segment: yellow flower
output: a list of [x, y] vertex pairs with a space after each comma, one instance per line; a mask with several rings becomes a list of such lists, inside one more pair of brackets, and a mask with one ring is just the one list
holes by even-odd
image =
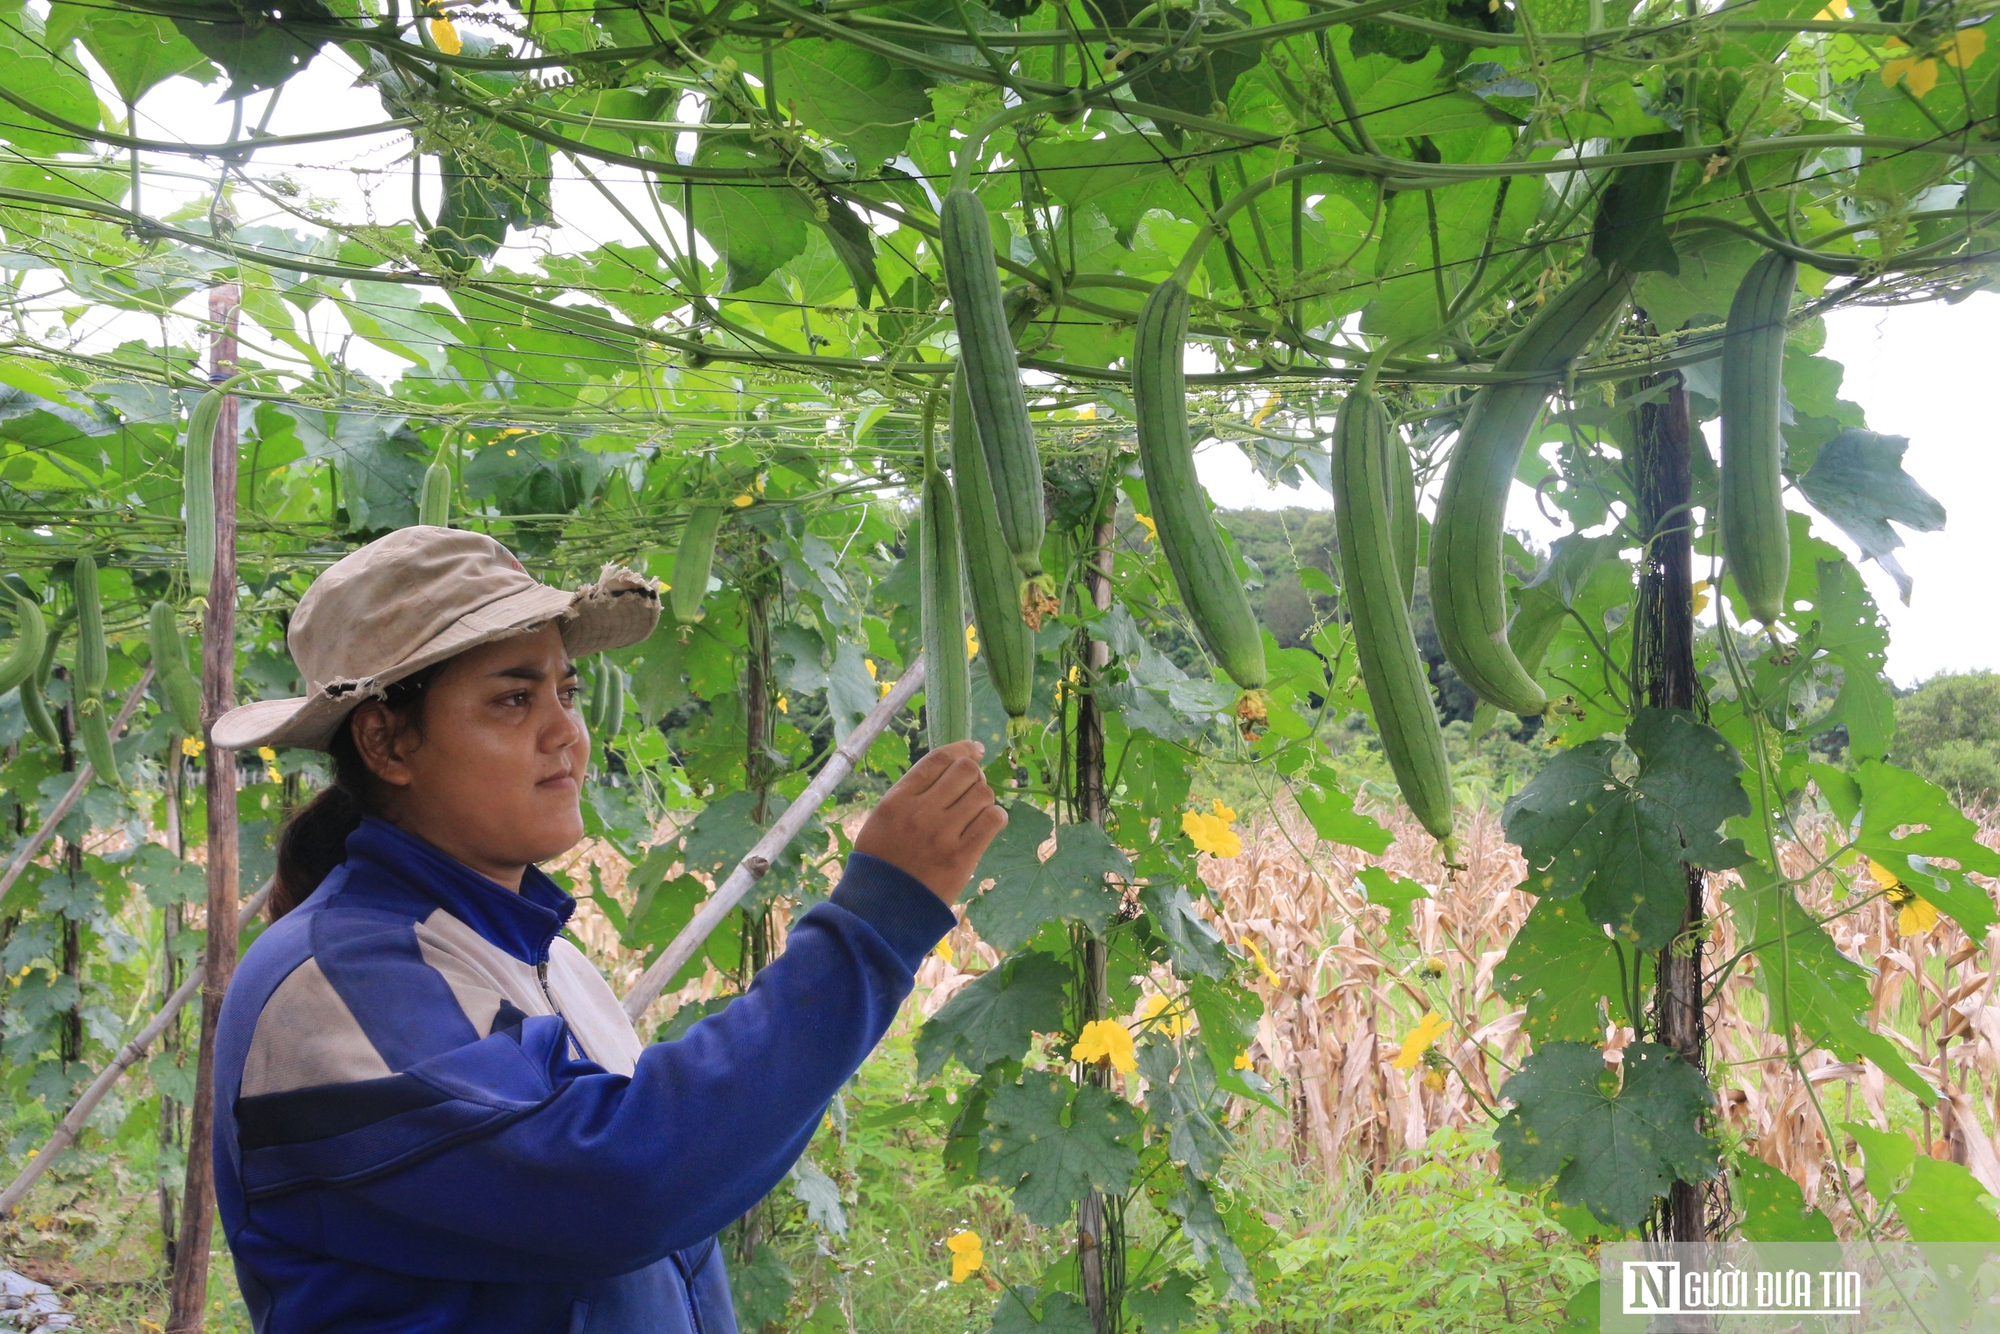
[[1278, 407], [1283, 402], [1280, 394], [1273, 392], [1255, 414], [1252, 419], [1251, 425], [1261, 425]]
[[1828, 4], [1814, 16], [1815, 21], [1833, 21], [1849, 17], [1852, 11], [1848, 0], [1829, 0]]
[[192, 737], [183, 737], [181, 747], [183, 755], [189, 757], [199, 757], [205, 749], [205, 744], [200, 738]]
[[1146, 540], [1150, 542], [1157, 539], [1157, 531], [1155, 521], [1147, 515], [1134, 512], [1134, 517], [1146, 529]]
[[776, 707], [781, 714], [788, 714], [788, 700], [786, 696], [780, 695], [776, 702]]
[[1695, 583], [1692, 587], [1691, 615], [1699, 615], [1708, 605], [1710, 598], [1709, 593], [1710, 585], [1709, 581], [1703, 580]]
[[1171, 1001], [1165, 995], [1157, 993], [1149, 997], [1139, 1017], [1141, 1025], [1166, 1018], [1157, 1025], [1171, 1037], [1182, 1037], [1189, 1028], [1189, 1019], [1185, 1009]]
[[1253, 1063], [1247, 1049], [1238, 1054], [1233, 1063], [1233, 1069], [1240, 1070], [1253, 1069]]
[[753, 504], [755, 498], [750, 492], [746, 491], [737, 495], [733, 499], [732, 504], [737, 507], [746, 507]]
[[506, 457], [517, 457], [517, 450], [511, 448], [506, 451]]
[[1399, 1054], [1390, 1062], [1395, 1069], [1405, 1070], [1414, 1068], [1428, 1051], [1450, 1027], [1450, 1023], [1435, 1011], [1431, 1011], [1404, 1037]]
[[1912, 890], [1889, 869], [1871, 858], [1868, 863], [1871, 876], [1886, 889], [1889, 901], [1898, 908], [1898, 932], [1902, 935], [1918, 935], [1926, 933], [1937, 925], [1939, 915], [1935, 907]]
[[884, 681], [879, 684], [878, 697], [885, 697], [890, 693], [893, 688], [893, 683]]
[[1136, 1069], [1136, 1059], [1132, 1037], [1123, 1024], [1115, 1020], [1098, 1020], [1087, 1023], [1072, 1050], [1071, 1059], [1080, 1062], [1104, 1062], [1121, 1071], [1129, 1073]]
[[948, 964], [955, 962], [955, 952], [948, 939], [941, 939], [931, 952]]
[[439, 17], [429, 20], [429, 31], [439, 51], [447, 55], [458, 55], [462, 49], [462, 41], [454, 26], [448, 18]]
[[977, 657], [979, 649], [979, 643], [975, 631], [975, 627], [967, 624], [965, 631], [967, 657], [969, 661]]
[[[1986, 40], [1983, 28], [1970, 28], [1954, 33], [1945, 44], [1929, 52], [1893, 58], [1885, 62], [1881, 70], [1882, 82], [1891, 88], [1907, 78], [1909, 90], [1920, 99], [1935, 87], [1939, 77], [1937, 64], [1939, 60], [1954, 68], [1965, 69], [1983, 53]], [[1899, 37], [1886, 38], [1885, 46], [1903, 49], [1908, 45]]]
[[878, 674], [877, 666], [874, 660], [865, 658], [864, 663], [865, 668], [871, 679], [876, 679]]
[[528, 433], [527, 428], [511, 427], [501, 429], [499, 434], [503, 437], [513, 435], [519, 435]]
[[268, 764], [274, 763], [276, 758], [276, 753], [274, 749], [268, 746], [257, 748], [257, 756]]
[[1226, 805], [1219, 799], [1212, 799], [1212, 811], [1215, 817], [1232, 824], [1237, 818], [1237, 813], [1231, 808]]
[[946, 1245], [952, 1256], [952, 1283], [961, 1283], [984, 1267], [982, 1243], [978, 1235], [970, 1230], [957, 1232], [947, 1239]]
[[274, 785], [282, 783], [282, 776], [278, 769], [274, 766], [268, 766], [266, 772], [268, 781]]
[[1241, 838], [1230, 828], [1229, 822], [1213, 815], [1190, 811], [1182, 814], [1182, 831], [1187, 834], [1198, 850], [1222, 859], [1229, 859], [1242, 854]]
[[1446, 1076], [1444, 1070], [1435, 1068], [1427, 1070], [1423, 1080], [1425, 1087], [1441, 1092], [1446, 1088]]
[[1252, 938], [1246, 935], [1241, 938], [1240, 944], [1249, 951], [1263, 978], [1273, 987], [1282, 987], [1282, 981], [1270, 965], [1259, 947]]

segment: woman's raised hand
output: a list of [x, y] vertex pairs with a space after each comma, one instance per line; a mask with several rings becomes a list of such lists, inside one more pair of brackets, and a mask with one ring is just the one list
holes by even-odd
[[947, 904], [954, 903], [968, 882], [983, 852], [1007, 823], [1007, 813], [996, 802], [979, 764], [985, 749], [980, 741], [964, 740], [930, 750], [891, 788], [868, 818], [854, 844], [857, 850], [879, 858], [918, 878]]

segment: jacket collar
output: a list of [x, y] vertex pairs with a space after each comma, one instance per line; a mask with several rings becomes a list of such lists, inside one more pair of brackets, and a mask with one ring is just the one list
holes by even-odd
[[364, 816], [361, 825], [346, 839], [347, 860], [369, 865], [448, 911], [474, 929], [483, 939], [528, 964], [546, 963], [550, 944], [574, 912], [576, 902], [535, 865], [527, 867], [519, 894], [478, 873], [423, 840], [373, 816]]

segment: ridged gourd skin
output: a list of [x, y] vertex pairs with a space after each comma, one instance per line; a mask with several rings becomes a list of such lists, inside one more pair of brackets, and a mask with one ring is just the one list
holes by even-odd
[[47, 639], [47, 625], [37, 601], [9, 588], [9, 594], [13, 604], [17, 635], [14, 648], [5, 661], [0, 663], [0, 697], [29, 680], [40, 666]]
[[43, 743], [52, 747], [61, 747], [61, 735], [48, 708], [44, 688], [51, 675], [57, 650], [65, 627], [59, 622], [48, 636], [38, 669], [20, 684], [20, 695], [23, 714], [30, 727]]
[[1337, 414], [1333, 443], [1332, 475], [1342, 586], [1363, 679], [1383, 747], [1407, 804], [1429, 833], [1442, 840], [1452, 836], [1453, 799], [1450, 770], [1427, 675], [1414, 636], [1397, 545], [1392, 496], [1407, 483], [1408, 464], [1399, 467], [1394, 455], [1409, 453], [1391, 425], [1381, 401], [1370, 390], [1351, 390]]
[[190, 413], [184, 444], [183, 471], [186, 561], [191, 597], [206, 599], [209, 594], [215, 564], [216, 516], [213, 471], [213, 444], [225, 395], [213, 388], [202, 395]]
[[87, 554], [76, 559], [72, 575], [72, 588], [76, 607], [78, 634], [74, 665], [74, 680], [79, 699], [79, 712], [87, 701], [101, 700], [108, 676], [108, 654], [103, 629], [98, 572], [95, 560]]
[[450, 524], [452, 480], [449, 466], [441, 458], [429, 464], [423, 478], [420, 493], [418, 520], [419, 525], [445, 527]]
[[1494, 366], [1496, 371], [1543, 376], [1529, 382], [1487, 385], [1474, 396], [1446, 471], [1431, 532], [1429, 591], [1436, 625], [1445, 654], [1466, 685], [1480, 698], [1517, 715], [1538, 715], [1548, 707], [1548, 696], [1518, 661], [1507, 639], [1508, 610], [1503, 570], [1503, 542], [1506, 505], [1526, 441], [1554, 386], [1553, 380], [1625, 305], [1632, 285], [1628, 274], [1589, 262], [1516, 337]]
[[178, 728], [184, 736], [200, 738], [203, 734], [202, 702], [199, 684], [193, 676], [187, 658], [185, 642], [180, 634], [171, 605], [157, 600], [150, 609], [149, 634], [156, 677], [164, 692]]
[[77, 733], [96, 778], [113, 787], [123, 786], [109, 732], [109, 714], [100, 706], [95, 712], [79, 712], [77, 718]]
[[614, 738], [621, 732], [624, 719], [625, 684], [623, 671], [607, 658], [600, 657], [602, 678], [602, 715], [594, 724], [595, 729], [607, 740]]
[[967, 189], [952, 189], [940, 208], [940, 249], [959, 346], [959, 358], [1003, 536], [1020, 571], [1029, 577], [1042, 574], [1041, 547], [1046, 526], [1043, 473], [1003, 296], [985, 206]]
[[1729, 311], [1722, 353], [1720, 504], [1722, 538], [1727, 570], [1734, 580], [1752, 620], [1770, 624], [1782, 614], [1790, 566], [1789, 532], [1782, 492], [1783, 439], [1780, 426], [1783, 362], [1789, 310], [1796, 284], [1797, 265], [1790, 257], [1773, 252], [1758, 258], [1739, 285]]
[[955, 374], [949, 421], [954, 497], [965, 570], [982, 658], [1005, 712], [1014, 719], [1026, 715], [1031, 700], [1034, 660], [1032, 634], [1022, 616], [1023, 579], [999, 526], [986, 465], [961, 371]]
[[1390, 451], [1387, 477], [1389, 529], [1406, 607], [1413, 606], [1421, 540], [1420, 524], [1413, 462], [1409, 449], [1399, 447]]
[[1138, 316], [1131, 367], [1139, 456], [1157, 537], [1184, 605], [1209, 652], [1238, 686], [1248, 691], [1265, 685], [1267, 671], [1261, 629], [1212, 517], [1205, 492], [1196, 474], [1186, 409], [1183, 351], [1188, 326], [1189, 294], [1184, 284], [1170, 279], [1156, 286]]
[[697, 505], [690, 511], [674, 561], [669, 592], [670, 609], [677, 622], [688, 624], [699, 622], [705, 614], [702, 606], [711, 572], [717, 536], [725, 510], [721, 505]]
[[966, 647], [963, 569], [959, 531], [952, 486], [934, 461], [925, 467], [919, 517], [920, 627], [927, 667], [924, 690], [927, 743], [932, 749], [970, 736], [970, 665]]

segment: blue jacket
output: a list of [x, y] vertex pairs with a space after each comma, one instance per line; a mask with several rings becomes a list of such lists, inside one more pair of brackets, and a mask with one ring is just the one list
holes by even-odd
[[736, 1334], [717, 1231], [777, 1185], [809, 1143], [831, 1099], [887, 1030], [923, 958], [954, 922], [952, 912], [913, 876], [856, 852], [833, 895], [795, 920], [784, 954], [759, 974], [748, 992], [674, 1041], [642, 1047], [601, 975], [559, 933], [575, 902], [533, 867], [516, 895], [397, 828], [371, 818], [347, 840], [348, 857], [305, 903], [264, 932], [245, 954], [226, 996], [216, 1037], [214, 1149], [218, 1202], [245, 1300], [258, 1333]]

